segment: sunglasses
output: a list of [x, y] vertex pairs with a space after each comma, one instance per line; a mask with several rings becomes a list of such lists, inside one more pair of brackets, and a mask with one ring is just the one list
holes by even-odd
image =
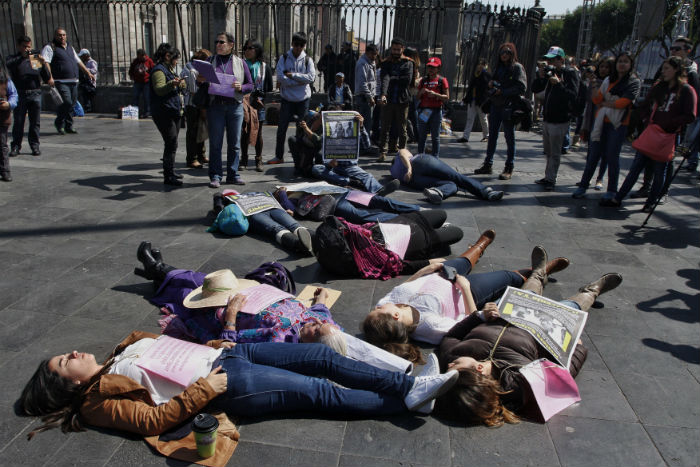
[[218, 41], [215, 41], [215, 44], [219, 45], [229, 43], [226, 41], [220, 40], [216, 40]]
[[673, 51], [680, 51], [684, 49], [684, 47], [678, 46], [674, 46], [670, 47], [670, 50]]
[[501, 55], [505, 54], [510, 55], [514, 54], [513, 53], [512, 50], [508, 49], [505, 49], [500, 52]]

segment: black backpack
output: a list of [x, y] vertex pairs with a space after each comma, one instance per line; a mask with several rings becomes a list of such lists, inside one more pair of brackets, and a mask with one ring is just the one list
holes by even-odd
[[290, 271], [278, 262], [274, 261], [263, 263], [262, 265], [246, 275], [245, 279], [254, 280], [262, 284], [268, 284], [292, 295], [296, 295], [296, 287], [294, 279]]
[[355, 263], [352, 251], [346, 241], [344, 235], [347, 229], [335, 216], [326, 216], [322, 223], [317, 229], [313, 241], [313, 247], [318, 263], [325, 269], [330, 272], [343, 276], [352, 276], [357, 277], [359, 272]]

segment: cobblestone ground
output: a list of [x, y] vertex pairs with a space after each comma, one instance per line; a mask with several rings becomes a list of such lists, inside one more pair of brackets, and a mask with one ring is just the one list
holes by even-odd
[[[531, 247], [542, 243], [552, 256], [568, 256], [573, 264], [546, 287], [548, 297], [565, 298], [581, 285], [613, 270], [624, 274], [623, 286], [603, 298], [604, 308], [592, 309], [583, 339], [590, 352], [578, 381], [583, 400], [544, 424], [526, 422], [497, 429], [464, 426], [428, 417], [401, 416], [377, 420], [346, 420], [309, 416], [240, 420], [241, 441], [229, 465], [397, 466], [401, 465], [688, 466], [699, 464], [700, 366], [698, 292], [699, 227], [697, 178], [681, 174], [673, 184], [669, 202], [658, 210], [645, 230], [638, 229], [644, 218], [639, 201], [628, 201], [620, 211], [598, 208], [599, 192], [592, 191], [587, 200], [573, 200], [570, 195], [584, 165], [585, 152], [572, 151], [563, 158], [557, 191], [548, 193], [532, 182], [543, 175], [544, 161], [538, 134], [518, 133], [518, 157], [512, 181], [500, 183], [495, 175], [479, 178], [508, 193], [500, 204], [486, 203], [461, 194], [444, 202], [449, 221], [465, 229], [465, 238], [452, 249], [458, 254], [486, 228], [495, 228], [498, 236], [476, 268], [476, 272], [527, 266]], [[181, 137], [178, 165], [186, 176], [184, 189], [164, 190], [160, 168], [161, 140], [152, 122], [86, 117], [76, 125], [80, 135], [55, 135], [49, 115], [43, 115], [42, 157], [25, 154], [11, 160], [14, 182], [0, 184], [0, 322], [0, 465], [180, 465], [155, 454], [137, 437], [101, 430], [65, 435], [55, 429], [27, 442], [26, 435], [36, 422], [14, 415], [13, 402], [42, 357], [77, 349], [103, 356], [133, 328], [158, 332], [158, 311], [146, 301], [152, 286], [132, 273], [138, 242], [148, 239], [161, 248], [167, 263], [206, 272], [226, 267], [241, 275], [267, 260], [283, 260], [299, 284], [325, 284], [344, 292], [332, 313], [349, 332], [359, 333], [359, 322], [375, 301], [400, 281], [335, 280], [323, 273], [312, 259], [294, 256], [257, 237], [223, 238], [204, 232], [210, 223], [211, 195], [205, 170], [184, 170], [184, 133]], [[479, 166], [486, 144], [461, 145], [444, 136], [443, 159], [465, 173]], [[290, 163], [266, 168], [265, 173], [243, 172], [249, 190], [268, 188], [279, 181], [295, 181]], [[428, 206], [420, 193], [402, 190], [393, 196]], [[365, 159], [362, 165], [379, 177], [387, 174], [387, 166]], [[266, 160], [273, 151], [275, 128], [264, 128]], [[622, 160], [623, 176], [632, 159], [628, 147]], [[494, 169], [502, 169], [504, 151], [499, 147]]]

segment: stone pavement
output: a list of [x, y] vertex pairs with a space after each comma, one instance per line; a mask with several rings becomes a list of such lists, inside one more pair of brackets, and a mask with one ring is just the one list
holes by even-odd
[[[659, 208], [645, 230], [636, 229], [642, 223], [641, 202], [629, 201], [622, 210], [598, 208], [599, 193], [592, 191], [587, 200], [573, 200], [570, 195], [584, 165], [584, 152], [572, 152], [563, 158], [558, 190], [548, 194], [532, 182], [543, 175], [544, 162], [537, 134], [518, 133], [517, 170], [510, 182], [498, 182], [496, 175], [479, 178], [508, 193], [500, 204], [486, 203], [461, 194], [444, 202], [449, 221], [464, 228], [465, 238], [452, 249], [458, 254], [485, 229], [495, 227], [498, 236], [476, 268], [476, 272], [527, 266], [532, 245], [544, 244], [551, 256], [568, 256], [573, 264], [546, 287], [546, 296], [564, 299], [581, 285], [613, 270], [624, 274], [623, 286], [603, 298], [604, 308], [591, 310], [584, 337], [590, 355], [578, 381], [583, 400], [545, 424], [526, 422], [494, 429], [408, 415], [376, 420], [350, 420], [304, 416], [240, 420], [241, 441], [229, 465], [397, 466], [401, 465], [698, 466], [700, 433], [699, 232], [697, 179], [681, 174], [673, 186], [669, 203]], [[323, 284], [344, 291], [332, 314], [350, 333], [359, 333], [359, 323], [370, 307], [399, 281], [336, 280], [321, 271], [312, 258], [300, 258], [256, 237], [226, 238], [206, 233], [212, 193], [204, 170], [185, 170], [184, 189], [165, 190], [159, 168], [162, 142], [152, 122], [89, 117], [78, 121], [79, 136], [53, 134], [50, 115], [43, 115], [42, 157], [23, 155], [11, 160], [14, 183], [0, 183], [0, 323], [0, 465], [181, 465], [156, 455], [137, 437], [99, 429], [65, 435], [58, 430], [42, 433], [29, 443], [25, 436], [36, 422], [13, 415], [13, 403], [41, 358], [76, 349], [94, 353], [101, 359], [133, 328], [158, 332], [158, 311], [145, 300], [153, 288], [132, 273], [138, 242], [148, 240], [162, 248], [166, 263], [207, 272], [226, 267], [241, 275], [267, 260], [282, 260], [300, 284]], [[445, 136], [442, 159], [467, 173], [479, 165], [486, 145], [474, 142], [469, 150]], [[290, 164], [268, 167], [263, 175], [246, 170], [247, 190], [268, 188], [279, 181], [295, 181]], [[427, 205], [420, 193], [401, 190], [394, 197]], [[264, 128], [266, 160], [273, 151], [274, 127]], [[378, 176], [387, 174], [387, 166], [367, 160], [362, 164]], [[504, 140], [500, 140], [495, 169], [502, 169]], [[184, 131], [177, 164], [184, 166]], [[632, 158], [625, 152], [623, 176]]]

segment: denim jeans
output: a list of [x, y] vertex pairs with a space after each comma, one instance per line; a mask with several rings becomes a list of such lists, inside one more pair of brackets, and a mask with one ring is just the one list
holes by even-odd
[[237, 175], [240, 153], [241, 130], [243, 122], [243, 104], [223, 103], [213, 102], [207, 110], [207, 119], [209, 134], [209, 178], [222, 180], [223, 176], [222, 161], [222, 151], [224, 132], [226, 132], [227, 144], [226, 177], [227, 181], [231, 181]]
[[145, 116], [150, 114], [150, 83], [142, 83], [134, 82], [131, 104], [133, 106], [139, 106], [140, 100], [141, 95], [143, 94], [144, 105], [142, 110], [140, 113], [141, 116]]
[[55, 120], [55, 124], [57, 128], [69, 130], [72, 129], [73, 123], [72, 110], [77, 98], [77, 93], [78, 83], [68, 83], [56, 82], [55, 86], [64, 101], [57, 108], [57, 116]]
[[[492, 272], [473, 274], [469, 275], [468, 279], [470, 283], [471, 292], [478, 309], [482, 309], [486, 303], [496, 301], [505, 291], [508, 286], [517, 287], [521, 287], [524, 283], [523, 277], [513, 271], [501, 270]], [[459, 257], [446, 261], [444, 264], [455, 268], [460, 275], [467, 276], [471, 270], [472, 264], [465, 258]]]
[[347, 186], [351, 180], [355, 180], [361, 183], [365, 191], [375, 193], [381, 189], [382, 185], [370, 174], [361, 168], [357, 164], [339, 165], [333, 168], [322, 164], [317, 164], [312, 167], [311, 172], [314, 177], [327, 181], [329, 183], [341, 186]]
[[284, 210], [275, 208], [248, 217], [249, 225], [249, 231], [270, 237], [274, 239], [277, 233], [284, 230], [294, 231], [301, 226]]
[[[376, 368], [370, 365], [344, 357], [322, 344], [255, 343], [238, 345], [221, 353], [220, 362], [227, 375], [227, 391], [215, 400], [216, 405], [235, 415], [254, 416], [284, 412], [305, 411], [315, 411], [331, 414], [356, 414], [367, 416], [393, 414], [407, 411], [403, 400], [414, 384], [415, 378], [400, 372], [393, 372]], [[324, 377], [343, 386], [335, 385]]]
[[488, 118], [489, 136], [487, 147], [487, 154], [484, 163], [489, 165], [493, 165], [493, 160], [499, 133], [502, 124], [507, 146], [507, 153], [506, 166], [513, 167], [516, 154], [515, 141], [515, 132], [513, 122], [504, 120], [504, 107], [496, 106], [492, 105]]
[[358, 224], [363, 224], [369, 222], [385, 222], [395, 218], [398, 214], [412, 212], [420, 210], [419, 206], [391, 199], [377, 195], [374, 196], [367, 207], [357, 206], [345, 199], [347, 195], [341, 195], [337, 200], [334, 215], [341, 217], [351, 223]]
[[592, 177], [595, 172], [596, 168], [601, 157], [605, 157], [608, 165], [608, 183], [607, 192], [613, 194], [617, 192], [619, 173], [619, 155], [627, 133], [627, 126], [621, 124], [616, 130], [611, 123], [604, 122], [600, 141], [590, 141], [586, 164], [579, 186], [583, 188], [588, 188]]
[[418, 133], [417, 137], [418, 141], [418, 153], [424, 153], [427, 139], [428, 131], [431, 135], [432, 145], [432, 156], [439, 157], [440, 145], [440, 133], [442, 121], [442, 108], [436, 108], [432, 110], [430, 117], [425, 123], [421, 118], [421, 114], [424, 109], [418, 109], [417, 127]]
[[371, 106], [369, 102], [369, 97], [366, 95], [357, 95], [356, 98], [356, 106], [357, 110], [362, 116], [364, 120], [363, 127], [368, 129], [371, 131], [373, 127], [373, 117], [375, 106]]
[[411, 161], [413, 175], [411, 180], [407, 185], [415, 189], [436, 188], [442, 192], [444, 199], [457, 193], [458, 189], [462, 189], [467, 191], [478, 198], [483, 199], [486, 187], [478, 181], [459, 173], [447, 164], [436, 158], [430, 155], [423, 154], [415, 156]]
[[653, 180], [649, 194], [646, 203], [651, 204], [655, 202], [661, 195], [663, 190], [666, 176], [667, 163], [654, 161], [641, 153], [637, 152], [627, 175], [623, 183], [615, 197], [617, 201], [622, 201], [631, 190], [642, 172], [649, 163], [653, 169]]
[[281, 103], [276, 138], [276, 143], [275, 154], [276, 158], [282, 160], [284, 156], [284, 148], [287, 131], [290, 122], [294, 120], [299, 121], [304, 118], [309, 108], [309, 98], [299, 102], [291, 102], [281, 98]]
[[688, 165], [691, 167], [697, 167], [699, 158], [698, 153], [700, 142], [700, 116], [696, 120], [687, 126], [684, 144], [691, 150], [688, 159]]
[[162, 161], [164, 178], [171, 178], [174, 174], [174, 163], [178, 145], [178, 137], [181, 124], [181, 116], [174, 117], [167, 115], [153, 114], [153, 120], [162, 137], [164, 142], [163, 157]]
[[29, 118], [28, 139], [31, 150], [39, 150], [40, 123], [41, 101], [41, 90], [29, 91], [31, 92], [18, 91], [18, 104], [13, 113], [14, 123], [12, 131], [12, 140], [11, 147], [21, 149], [22, 144], [25, 120], [27, 113]]

